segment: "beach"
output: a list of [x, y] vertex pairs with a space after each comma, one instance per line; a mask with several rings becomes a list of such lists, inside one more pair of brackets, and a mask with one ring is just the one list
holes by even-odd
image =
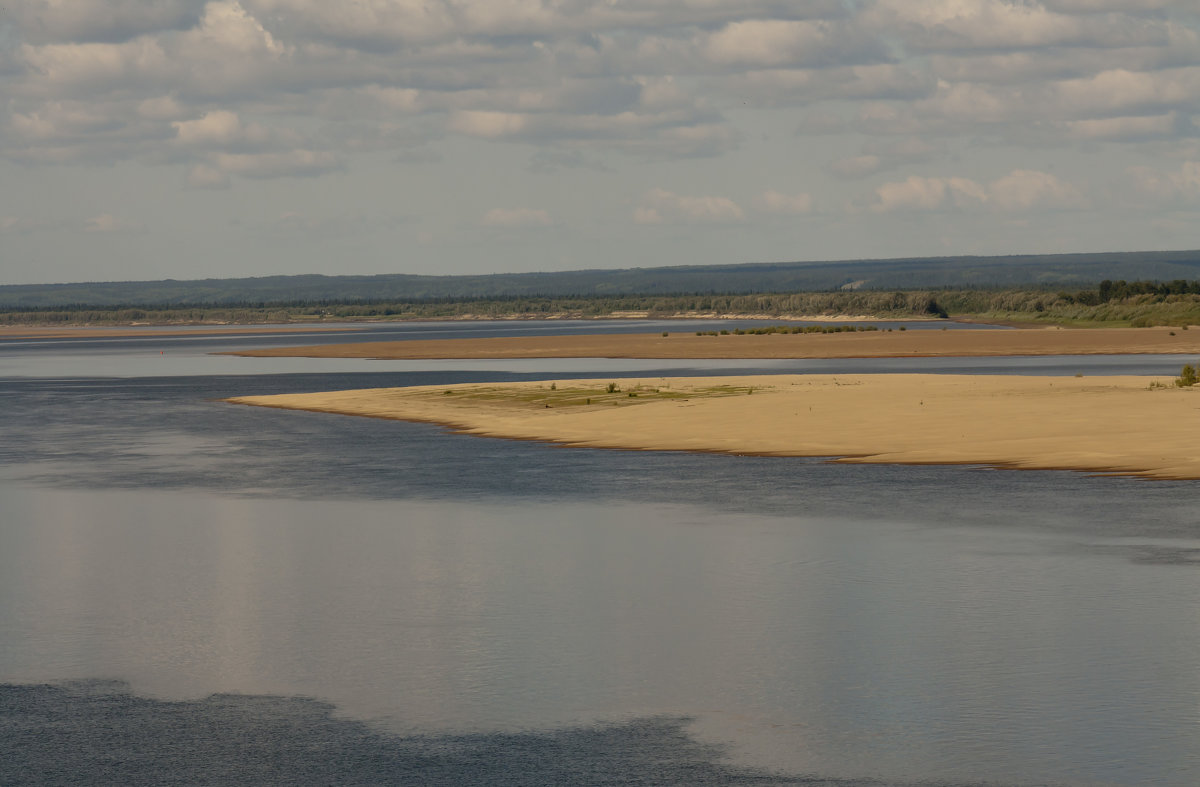
[[946, 329], [851, 331], [833, 333], [696, 335], [694, 331], [673, 330], [663, 333], [541, 336], [342, 343], [238, 351], [230, 354], [245, 356], [398, 359], [584, 358], [693, 359], [746, 359], [1013, 356], [1122, 354], [1200, 354], [1200, 330], [1157, 327], [1080, 329], [1056, 328], [1016, 329]]
[[238, 404], [437, 423], [467, 434], [599, 448], [790, 456], [829, 457], [838, 462], [913, 464], [962, 464], [1021, 469], [1086, 471], [1165, 479], [1200, 479], [1200, 390], [1175, 388], [1171, 379], [1133, 376], [1069, 377], [888, 374], [570, 380], [374, 389], [230, 398], [225, 401]]

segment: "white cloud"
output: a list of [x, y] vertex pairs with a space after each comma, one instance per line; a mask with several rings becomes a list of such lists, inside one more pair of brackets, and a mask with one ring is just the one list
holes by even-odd
[[878, 187], [869, 203], [870, 209], [875, 212], [989, 209], [1000, 213], [1021, 213], [1035, 209], [1065, 209], [1082, 206], [1083, 197], [1077, 188], [1048, 173], [1030, 170], [1018, 169], [986, 185], [970, 179], [959, 177], [925, 177], [913, 175], [902, 181], [885, 183]]
[[681, 223], [694, 223], [699, 224], [740, 222], [744, 217], [744, 210], [729, 198], [714, 196], [684, 196], [659, 188], [655, 188], [645, 193], [633, 216], [635, 223], [642, 224]]
[[229, 174], [211, 165], [201, 163], [193, 166], [187, 177], [187, 185], [192, 188], [199, 189], [224, 189], [230, 186]]
[[236, 0], [218, 0], [207, 3], [197, 37], [223, 52], [250, 55], [261, 53], [279, 55], [285, 52], [284, 46], [276, 40], [270, 32]]
[[217, 145], [226, 144], [241, 136], [243, 131], [240, 120], [235, 113], [228, 111], [213, 111], [198, 119], [172, 123], [177, 132], [177, 140], [186, 145]]
[[1130, 167], [1127, 172], [1136, 190], [1153, 198], [1157, 201], [1165, 203], [1180, 200], [1192, 201], [1200, 197], [1200, 161], [1190, 160], [1184, 162], [1178, 170], [1173, 172], [1161, 172], [1149, 167]]
[[219, 150], [227, 152], [252, 152], [261, 151], [288, 152], [305, 146], [305, 141], [300, 135], [289, 130], [272, 130], [258, 123], [244, 123], [236, 113], [226, 110], [215, 110], [195, 119], [171, 122], [175, 132], [175, 141], [180, 147], [193, 152], [209, 150]]
[[1121, 12], [1132, 13], [1147, 12], [1168, 8], [1177, 3], [1177, 0], [1043, 0], [1046, 7], [1052, 10], [1065, 13]]
[[1140, 114], [1149, 111], [1180, 106], [1194, 106], [1200, 98], [1200, 66], [1189, 66], [1153, 72], [1137, 72], [1119, 68], [1109, 69], [1088, 77], [1063, 81], [1054, 86], [1051, 100], [1054, 106], [1078, 116], [1108, 116]]
[[1058, 13], [1037, 2], [1018, 2], [1007, 0], [879, 0], [866, 16], [879, 28], [892, 30], [903, 35], [909, 46], [919, 50], [938, 51], [1014, 50], [1063, 45], [1110, 47], [1163, 42], [1166, 38], [1163, 26], [1156, 22], [1137, 22], [1127, 17], [1101, 16], [1083, 16]]
[[876, 199], [871, 210], [882, 212], [917, 210], [923, 211], [938, 210], [948, 207], [962, 208], [982, 205], [987, 199], [986, 191], [981, 185], [970, 179], [958, 177], [923, 177], [914, 175], [901, 182], [884, 183], [875, 190]]
[[495, 227], [541, 227], [553, 225], [553, 221], [548, 211], [541, 209], [519, 208], [493, 208], [486, 212], [482, 218], [481, 222], [484, 226]]
[[988, 190], [990, 204], [996, 209], [1005, 212], [1025, 212], [1035, 208], [1060, 209], [1082, 206], [1083, 197], [1077, 188], [1048, 173], [1037, 171], [1018, 169], [990, 184]]
[[754, 19], [731, 23], [709, 36], [700, 44], [705, 56], [714, 63], [764, 67], [826, 65], [878, 61], [886, 57], [882, 45], [875, 39], [859, 31], [836, 22], [775, 19]]
[[487, 111], [468, 111], [457, 112], [450, 117], [448, 124], [450, 130], [466, 135], [487, 138], [497, 138], [517, 134], [526, 128], [528, 124], [527, 118], [520, 114], [509, 112]]
[[27, 70], [19, 92], [28, 95], [47, 97], [95, 96], [117, 89], [154, 89], [158, 92], [167, 87], [167, 78], [177, 67], [158, 40], [146, 36], [121, 43], [68, 43], [39, 46], [21, 45], [19, 56]]

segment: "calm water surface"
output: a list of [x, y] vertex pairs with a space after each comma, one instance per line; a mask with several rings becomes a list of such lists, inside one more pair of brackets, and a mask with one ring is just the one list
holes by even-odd
[[[738, 365], [654, 362], [648, 367], [542, 361], [501, 364], [324, 362], [284, 367], [267, 360], [206, 356], [213, 342], [156, 343], [0, 349], [0, 745], [0, 783], [215, 781], [253, 783], [1196, 784], [1200, 777], [1200, 534], [1196, 513], [1200, 484], [966, 468], [840, 466], [813, 460], [584, 450], [452, 435], [434, 426], [228, 406], [213, 400], [239, 394], [622, 372], [711, 373]], [[927, 371], [1175, 374], [1180, 361], [1170, 358], [925, 360]], [[786, 371], [893, 371], [897, 362], [792, 362]]]

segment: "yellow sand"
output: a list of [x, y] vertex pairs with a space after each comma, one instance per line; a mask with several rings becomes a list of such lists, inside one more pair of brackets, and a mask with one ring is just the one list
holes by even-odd
[[[892, 374], [884, 375], [793, 375], [705, 378], [585, 380], [530, 383], [475, 384], [232, 398], [233, 403], [440, 423], [471, 434], [605, 448], [706, 451], [752, 454], [843, 457], [838, 461], [881, 463], [963, 463], [1031, 469], [1069, 469], [1171, 479], [1200, 479], [1200, 390], [1174, 388], [1170, 379], [1127, 376], [1063, 377]], [[621, 390], [605, 392], [611, 381]]]

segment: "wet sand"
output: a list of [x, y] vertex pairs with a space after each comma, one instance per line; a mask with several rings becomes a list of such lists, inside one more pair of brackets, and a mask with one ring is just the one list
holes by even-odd
[[958, 329], [795, 334], [696, 336], [694, 331], [671, 331], [667, 337], [660, 334], [619, 334], [455, 339], [330, 344], [240, 351], [229, 354], [262, 357], [295, 357], [403, 359], [576, 358], [704, 359], [750, 359], [1009, 356], [1113, 354], [1200, 354], [1200, 329], [1152, 328], [1056, 329], [1057, 328], [1002, 330]]
[[883, 375], [794, 375], [694, 378], [600, 379], [535, 383], [474, 384], [233, 398], [226, 401], [240, 404], [438, 423], [472, 435], [543, 441], [596, 448], [699, 451], [762, 455], [836, 457], [842, 462], [917, 464], [972, 464], [1021, 469], [1064, 469], [1165, 479], [1200, 479], [1200, 390], [1174, 388], [1171, 379], [1128, 376], [1070, 377], [887, 374]]

